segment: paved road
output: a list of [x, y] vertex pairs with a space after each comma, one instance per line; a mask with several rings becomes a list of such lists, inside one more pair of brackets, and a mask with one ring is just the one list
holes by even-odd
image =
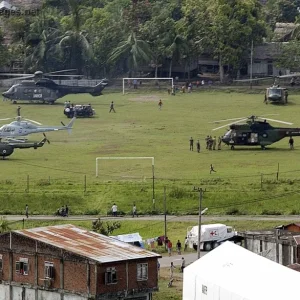
[[[202, 222], [219, 221], [266, 221], [282, 221], [286, 222], [293, 221], [299, 221], [300, 216], [283, 215], [277, 216], [253, 216], [249, 215], [235, 216], [222, 215], [224, 216], [202, 216]], [[29, 219], [32, 220], [68, 220], [72, 221], [75, 220], [95, 220], [100, 216], [83, 215], [65, 217], [60, 217], [48, 215], [36, 215], [34, 216], [29, 216]], [[139, 218], [125, 217], [112, 217], [102, 216], [100, 217], [109, 220], [130, 220], [134, 221], [141, 220], [164, 221], [164, 215], [155, 215], [153, 216], [140, 216]], [[168, 221], [194, 222], [198, 222], [198, 216], [190, 216], [167, 216]], [[5, 215], [6, 219], [10, 221], [16, 221], [21, 220], [26, 217], [22, 215]]]
[[[192, 263], [198, 259], [197, 251], [193, 253], [186, 253], [188, 254], [183, 253], [182, 255], [172, 255], [171, 257], [167, 256], [165, 256], [160, 259], [159, 260], [161, 268], [168, 267], [172, 264], [171, 263], [172, 261], [175, 266], [181, 266], [182, 257], [184, 257], [185, 258], [186, 266]], [[207, 253], [205, 252], [201, 252], [201, 257], [205, 255]]]

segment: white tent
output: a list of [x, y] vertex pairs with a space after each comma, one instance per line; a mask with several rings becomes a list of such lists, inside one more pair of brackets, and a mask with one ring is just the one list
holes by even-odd
[[183, 300], [296, 300], [300, 299], [299, 293], [300, 273], [267, 259], [231, 242], [226, 242], [185, 268], [184, 270], [183, 291]]

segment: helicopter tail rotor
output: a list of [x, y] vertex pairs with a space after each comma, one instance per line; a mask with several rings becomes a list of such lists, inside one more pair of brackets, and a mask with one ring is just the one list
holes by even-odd
[[50, 142], [47, 138], [45, 133], [43, 133], [43, 135], [45, 138], [48, 144], [50, 144]]

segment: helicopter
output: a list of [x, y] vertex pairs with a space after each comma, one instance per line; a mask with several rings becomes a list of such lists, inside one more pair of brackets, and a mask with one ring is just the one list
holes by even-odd
[[69, 94], [75, 94], [88, 93], [93, 96], [98, 96], [102, 95], [102, 91], [107, 84], [106, 79], [102, 79], [97, 85], [93, 86], [75, 86], [63, 85], [55, 83], [54, 80], [50, 79], [52, 77], [82, 77], [82, 75], [58, 75], [54, 73], [70, 71], [72, 70], [63, 70], [50, 73], [45, 73], [45, 74], [41, 71], [37, 71], [33, 74], [26, 74], [4, 73], [0, 74], [2, 76], [19, 76], [15, 79], [23, 79], [20, 83], [14, 84], [6, 91], [2, 95], [5, 99], [9, 99], [15, 104], [19, 101], [40, 102], [44, 103], [53, 104], [56, 100], [65, 96]]
[[0, 156], [1, 154], [3, 161], [5, 158], [5, 157], [9, 156], [13, 153], [15, 148], [21, 149], [32, 148], [36, 149], [43, 146], [44, 145], [46, 141], [50, 144], [49, 140], [45, 137], [40, 142], [22, 143], [4, 142], [0, 142]]
[[267, 104], [271, 102], [273, 103], [280, 104], [287, 104], [288, 102], [288, 89], [284, 87], [281, 87], [279, 84], [280, 79], [287, 79], [291, 78], [290, 84], [292, 88], [295, 84], [295, 78], [300, 76], [299, 72], [293, 74], [281, 75], [277, 76], [258, 78], [246, 79], [238, 80], [234, 80], [234, 82], [249, 82], [252, 87], [252, 82], [256, 82], [273, 79], [273, 85], [270, 87], [266, 88], [266, 89], [263, 102]]
[[11, 124], [6, 124], [0, 127], [0, 141], [4, 138], [8, 139], [17, 137], [24, 136], [34, 133], [42, 133], [52, 131], [66, 130], [70, 133], [74, 122], [77, 117], [73, 117], [70, 122], [66, 125], [62, 123], [63, 126], [57, 127], [59, 126], [41, 126], [42, 124], [36, 121], [28, 119], [21, 117], [20, 112], [21, 107], [19, 105], [18, 110], [18, 117], [12, 118], [0, 119], [0, 121], [12, 119], [16, 120], [10, 123]]
[[[261, 149], [265, 150], [267, 146], [272, 144], [286, 137], [300, 136], [300, 128], [288, 128], [274, 127], [270, 125], [267, 121], [271, 121], [280, 123], [288, 125], [292, 125], [292, 123], [253, 115], [249, 117], [236, 118], [216, 121], [212, 123], [217, 123], [225, 121], [234, 121], [230, 123], [213, 129], [214, 130], [218, 130], [225, 127], [229, 126], [229, 129], [222, 138], [222, 141], [227, 145], [231, 146], [231, 151], [237, 146], [261, 146]], [[239, 123], [246, 122], [245, 124], [239, 124]]]

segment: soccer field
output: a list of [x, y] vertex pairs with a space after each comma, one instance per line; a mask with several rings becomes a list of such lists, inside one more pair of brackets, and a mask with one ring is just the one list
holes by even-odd
[[[0, 205], [3, 213], [13, 213], [20, 212], [28, 201], [33, 213], [52, 213], [61, 205], [67, 204], [71, 205], [73, 213], [107, 213], [113, 202], [117, 202], [120, 210], [128, 213], [135, 201], [140, 212], [163, 211], [164, 186], [167, 192], [168, 209], [169, 213], [196, 213], [198, 205], [198, 194], [192, 191], [194, 186], [206, 188], [203, 205], [209, 207], [208, 213], [214, 214], [221, 213], [300, 213], [298, 201], [300, 174], [300, 162], [299, 158], [300, 139], [295, 137], [295, 150], [290, 152], [287, 138], [268, 147], [267, 151], [262, 151], [260, 147], [248, 148], [237, 147], [233, 152], [228, 146], [222, 145], [222, 151], [209, 151], [205, 149], [205, 136], [210, 135], [218, 137], [224, 134], [226, 130], [212, 131], [212, 129], [221, 125], [209, 123], [215, 120], [245, 117], [253, 115], [278, 114], [272, 118], [295, 123], [293, 127], [299, 127], [300, 96], [290, 92], [289, 104], [285, 106], [263, 104], [263, 94], [248, 94], [197, 90], [192, 93], [168, 95], [167, 91], [159, 92], [112, 93], [104, 90], [104, 95], [100, 97], [92, 97], [88, 95], [72, 95], [59, 100], [54, 106], [48, 105], [22, 104], [21, 115], [46, 125], [59, 126], [61, 121], [68, 124], [68, 120], [63, 113], [63, 104], [66, 100], [76, 104], [91, 104], [96, 111], [96, 118], [76, 119], [71, 136], [65, 131], [48, 133], [47, 138], [52, 142], [39, 149], [16, 150], [8, 159], [0, 161], [1, 167]], [[102, 160], [99, 166], [99, 177], [96, 179], [96, 157], [155, 157], [155, 179], [153, 188], [151, 160]], [[8, 102], [1, 102], [1, 118], [16, 116], [16, 106]], [[189, 141], [192, 136], [195, 142], [199, 139], [201, 146], [201, 152], [189, 151]], [[38, 141], [42, 139], [42, 135], [29, 135], [29, 141]], [[111, 101], [115, 103], [116, 113], [108, 113]], [[216, 173], [210, 174], [209, 170], [210, 164], [214, 165]], [[158, 105], [159, 99], [163, 102], [161, 111]], [[152, 201], [154, 191], [155, 208]], [[271, 122], [273, 126], [282, 126]]]

